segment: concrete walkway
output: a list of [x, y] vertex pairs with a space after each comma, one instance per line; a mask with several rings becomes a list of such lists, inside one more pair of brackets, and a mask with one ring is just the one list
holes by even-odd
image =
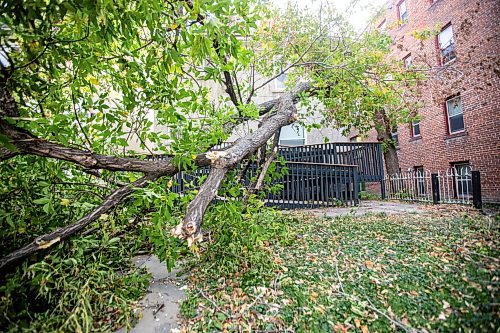
[[305, 212], [311, 213], [317, 216], [333, 217], [351, 214], [357, 216], [372, 213], [400, 214], [407, 213], [421, 213], [426, 210], [421, 206], [423, 205], [406, 203], [385, 201], [362, 201], [359, 206], [353, 207], [337, 207], [314, 209], [302, 210]]
[[[146, 295], [140, 302], [142, 315], [139, 320], [129, 332], [136, 333], [168, 333], [178, 331], [179, 300], [185, 298], [184, 287], [183, 277], [177, 277], [178, 269], [171, 272], [167, 271], [166, 264], [162, 262], [154, 255], [146, 255], [144, 256], [138, 256], [134, 258], [134, 263], [139, 267], [145, 267], [152, 276], [148, 291]], [[123, 333], [127, 332], [125, 328], [121, 328], [117, 333]]]

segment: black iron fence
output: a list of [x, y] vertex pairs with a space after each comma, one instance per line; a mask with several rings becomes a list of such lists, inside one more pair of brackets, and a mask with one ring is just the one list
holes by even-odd
[[[296, 146], [280, 146], [278, 155], [282, 157], [289, 162], [297, 162], [316, 163], [353, 165], [357, 166], [360, 182], [383, 182], [384, 178], [383, 157], [381, 143], [351, 142], [343, 142], [341, 143], [330, 143]], [[228, 148], [233, 143], [223, 143], [214, 147], [214, 150], [222, 150]]]
[[283, 178], [272, 182], [270, 186], [278, 186], [277, 191], [266, 191], [265, 196], [266, 204], [270, 206], [275, 206], [284, 209], [329, 207], [341, 205], [358, 205], [359, 187], [359, 176], [356, 165], [350, 165], [315, 163], [287, 162], [285, 164], [287, 170]]
[[[339, 205], [357, 205], [361, 182], [380, 182], [383, 198], [385, 188], [384, 184], [383, 163], [382, 151], [380, 143], [355, 143], [332, 143], [298, 146], [280, 146], [278, 155], [285, 160], [286, 171], [281, 179], [272, 182], [273, 191], [265, 191], [265, 200], [267, 205], [283, 208], [308, 208], [329, 207]], [[173, 184], [170, 190], [179, 193], [198, 187], [203, 176], [209, 173], [210, 167], [205, 167], [189, 173], [183, 172], [178, 173], [173, 179]], [[245, 186], [249, 186], [250, 180], [255, 173], [255, 165], [251, 165], [247, 174], [246, 178], [243, 182]], [[229, 148], [233, 143], [223, 143], [213, 148], [213, 150], [221, 150]], [[159, 155], [153, 158], [161, 158]]]
[[283, 157], [286, 161], [318, 163], [356, 165], [359, 173], [359, 178], [361, 182], [379, 182], [384, 181], [383, 160], [381, 144], [377, 143], [357, 143], [347, 142], [345, 143], [330, 143], [300, 146], [280, 147], [279, 151], [279, 155]]
[[409, 201], [427, 202], [436, 204], [441, 203], [471, 204], [478, 209], [482, 207], [480, 176], [480, 171], [474, 171], [469, 167], [465, 167], [458, 169], [453, 167], [443, 172], [439, 171], [435, 173], [428, 171], [412, 171], [397, 174], [386, 177], [385, 182], [385, 188], [388, 198]]
[[[266, 205], [285, 209], [330, 207], [342, 205], [358, 205], [359, 189], [359, 176], [356, 165], [338, 165], [318, 163], [285, 162], [282, 166], [279, 162], [276, 171], [283, 175], [278, 179], [272, 180], [267, 189], [262, 192]], [[170, 190], [176, 193], [180, 193], [198, 188], [201, 184], [204, 175], [209, 174], [210, 168], [202, 168], [192, 172], [180, 172], [173, 177]], [[256, 165], [251, 165], [242, 183], [243, 188], [251, 186], [251, 180], [256, 174]]]

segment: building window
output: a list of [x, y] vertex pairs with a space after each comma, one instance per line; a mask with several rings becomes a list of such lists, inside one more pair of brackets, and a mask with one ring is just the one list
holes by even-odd
[[403, 58], [404, 64], [406, 69], [410, 69], [412, 66], [412, 59], [411, 54], [408, 54], [407, 56]]
[[455, 45], [454, 41], [452, 25], [448, 25], [440, 32], [437, 38], [439, 48], [440, 56], [440, 61], [443, 66], [456, 58]]
[[301, 124], [297, 123], [292, 124], [287, 126], [282, 127], [280, 134], [279, 143], [280, 145], [289, 146], [296, 146], [305, 145], [305, 129]]
[[420, 121], [418, 120], [414, 121], [412, 121], [411, 126], [411, 135], [413, 138], [417, 138], [421, 137], [420, 125]]
[[397, 7], [398, 8], [399, 20], [401, 24], [407, 23], [406, 22], [408, 18], [408, 14], [406, 2], [405, 0], [404, 0], [400, 2]]
[[423, 166], [416, 166], [415, 168], [414, 166], [415, 180], [415, 188], [418, 196], [425, 196], [426, 192], [425, 179], [424, 169]]
[[456, 96], [446, 100], [446, 109], [448, 129], [449, 134], [451, 134], [464, 131], [465, 130], [461, 100], [461, 96]]
[[453, 168], [454, 178], [455, 196], [458, 198], [468, 198], [472, 196], [472, 168], [468, 162], [461, 162], [457, 163], [452, 163]]

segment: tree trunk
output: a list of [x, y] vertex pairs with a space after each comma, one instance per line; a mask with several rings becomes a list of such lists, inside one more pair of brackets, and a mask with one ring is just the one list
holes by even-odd
[[399, 160], [395, 143], [392, 138], [392, 128], [389, 120], [384, 110], [380, 110], [380, 111], [376, 113], [376, 121], [375, 126], [377, 133], [377, 140], [383, 144], [383, 153], [386, 169], [387, 174], [391, 175], [399, 173]]
[[276, 105], [277, 113], [262, 123], [262, 126], [247, 136], [240, 139], [231, 147], [224, 151], [220, 152], [206, 153], [207, 157], [212, 160], [212, 165], [210, 173], [197, 194], [187, 207], [186, 213], [181, 223], [172, 230], [172, 234], [177, 237], [182, 239], [186, 239], [189, 245], [202, 239], [201, 227], [204, 214], [210, 202], [216, 197], [219, 186], [228, 171], [233, 168], [246, 156], [256, 151], [256, 149], [266, 144], [270, 137], [277, 132], [283, 127], [296, 121], [298, 117], [296, 108], [293, 101], [293, 93], [284, 93], [280, 98], [278, 104]]

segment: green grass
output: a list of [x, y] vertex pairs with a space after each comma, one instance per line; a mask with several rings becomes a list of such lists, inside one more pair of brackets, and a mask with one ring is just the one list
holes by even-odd
[[[457, 212], [434, 211], [418, 215], [409, 214], [397, 216], [373, 215], [361, 217], [317, 218], [301, 215], [272, 217], [274, 226], [278, 219], [286, 229], [286, 233], [270, 233], [267, 238], [259, 240], [253, 249], [268, 259], [256, 261], [238, 252], [233, 253], [229, 248], [217, 258], [209, 247], [218, 247], [217, 242], [206, 245], [206, 253], [212, 256], [211, 265], [207, 262], [205, 253], [193, 259], [190, 292], [181, 307], [187, 329], [192, 331], [239, 330], [293, 331], [298, 332], [358, 331], [362, 332], [409, 331], [441, 331], [445, 332], [498, 331], [500, 326], [498, 308], [500, 274], [498, 221], [476, 214]], [[218, 260], [225, 260], [225, 265], [234, 265], [234, 274], [228, 275], [216, 264]], [[267, 271], [266, 280], [246, 273], [250, 261], [252, 271]]]

